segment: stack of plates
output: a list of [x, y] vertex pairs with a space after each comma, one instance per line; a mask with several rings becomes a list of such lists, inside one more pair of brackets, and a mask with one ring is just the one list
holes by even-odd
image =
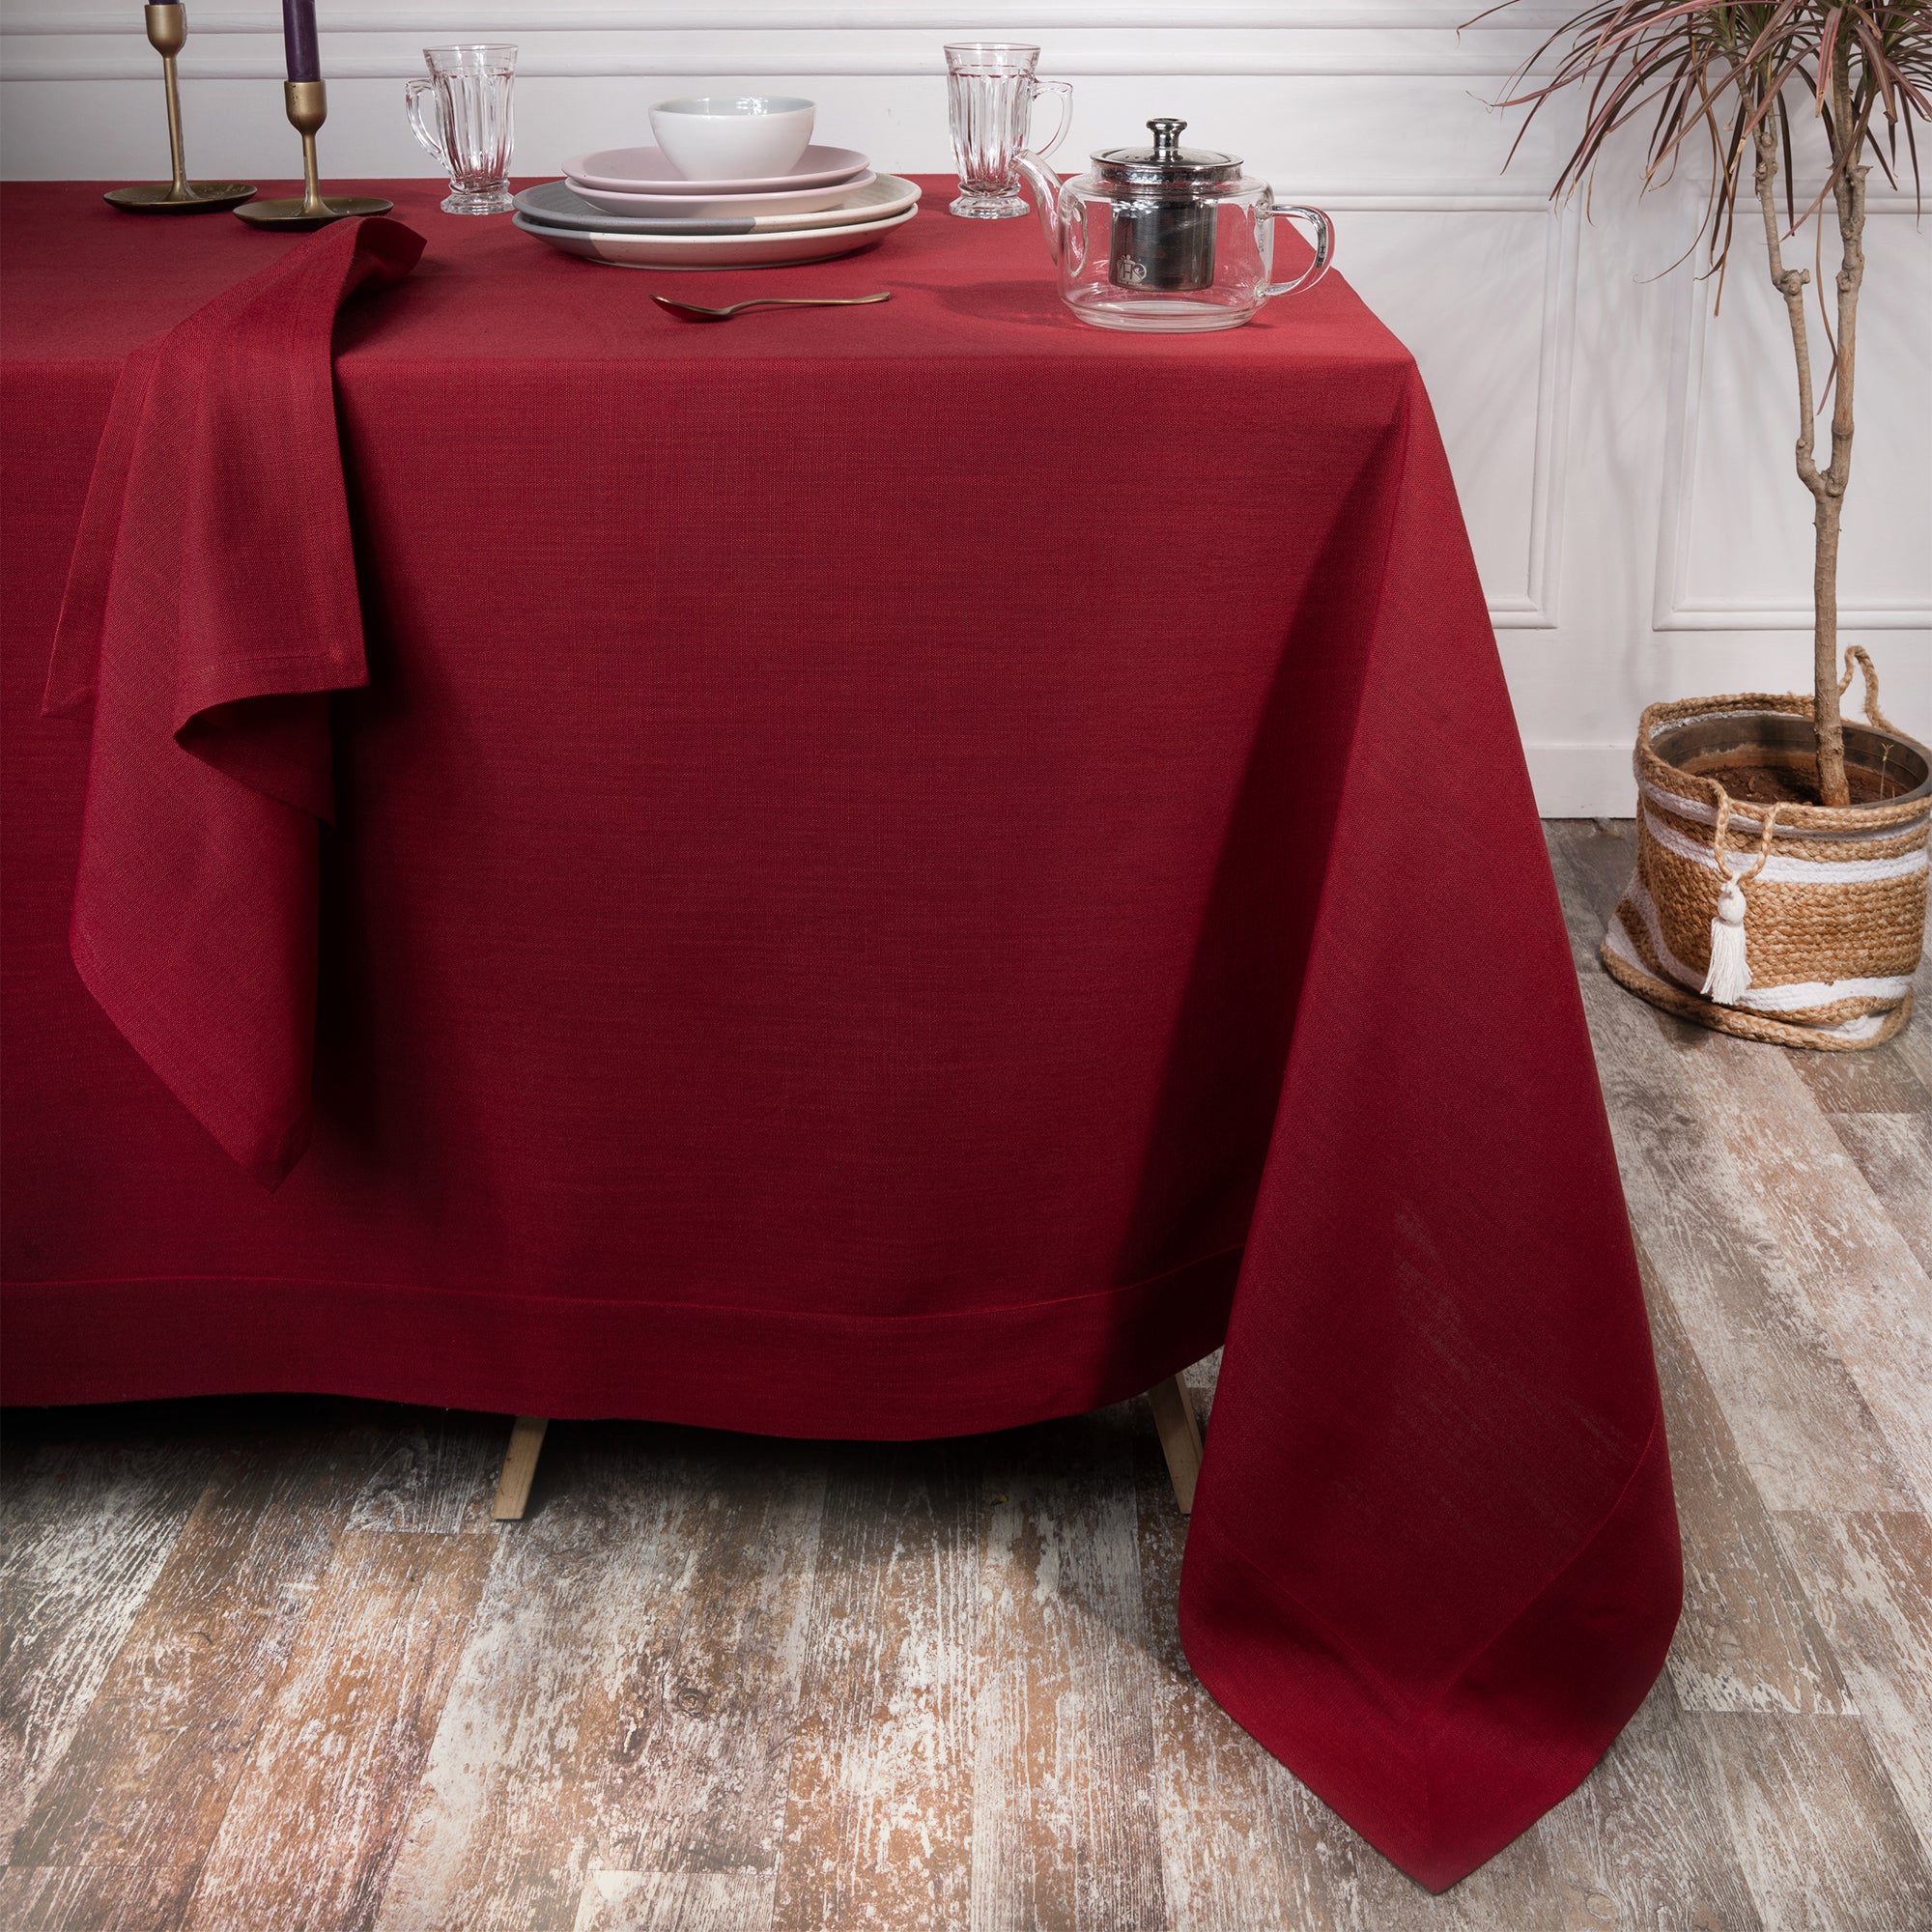
[[564, 252], [617, 266], [677, 270], [779, 265], [818, 260], [861, 250], [913, 216], [921, 190], [909, 180], [872, 172], [864, 155], [850, 150], [812, 145], [788, 174], [769, 179], [703, 182], [681, 178], [657, 147], [605, 150], [568, 162], [566, 179], [518, 192], [515, 225]]

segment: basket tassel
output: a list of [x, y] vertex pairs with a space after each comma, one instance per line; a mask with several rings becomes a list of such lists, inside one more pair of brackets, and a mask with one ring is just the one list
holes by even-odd
[[1720, 885], [1717, 915], [1711, 923], [1710, 963], [1701, 992], [1719, 1005], [1733, 1005], [1752, 983], [1747, 958], [1745, 925], [1747, 905], [1744, 892], [1738, 880], [1727, 876]]

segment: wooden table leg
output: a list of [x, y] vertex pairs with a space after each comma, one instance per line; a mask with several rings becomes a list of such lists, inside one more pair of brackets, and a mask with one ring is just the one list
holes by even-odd
[[517, 1416], [514, 1423], [492, 1510], [493, 1520], [517, 1520], [524, 1516], [547, 1427], [547, 1418], [535, 1416]]
[[1179, 1507], [1183, 1515], [1191, 1513], [1203, 1454], [1202, 1439], [1192, 1399], [1181, 1378], [1176, 1375], [1148, 1391]]

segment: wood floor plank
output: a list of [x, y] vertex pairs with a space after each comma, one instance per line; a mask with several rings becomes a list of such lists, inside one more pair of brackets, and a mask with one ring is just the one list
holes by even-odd
[[1893, 1043], [1896, 1054], [1905, 1061], [1921, 1085], [1932, 1092], [1932, 947], [1922, 953], [1914, 980], [1915, 1012], [1905, 1031]]
[[674, 1508], [668, 1526], [652, 1620], [633, 1635], [620, 1679], [595, 1689], [584, 1715], [598, 1777], [592, 1785], [598, 1865], [645, 1871], [768, 1870], [778, 1861], [826, 1486], [824, 1459], [817, 1447], [695, 1431], [675, 1431]]
[[674, 1474], [678, 1503], [666, 1538], [677, 1567], [668, 1567], [645, 1641], [633, 1646], [621, 1680], [588, 1703], [584, 1720], [604, 1747], [595, 1752], [598, 1862], [642, 1871], [767, 1870], [777, 1862], [825, 1493], [825, 1466], [814, 1447], [680, 1429]]
[[1804, 1079], [1817, 1106], [1828, 1115], [1885, 1115], [1924, 1117], [1932, 1112], [1932, 1091], [1919, 1079], [1904, 1048], [1902, 1038], [1859, 1052], [1793, 1051], [1790, 1057], [1794, 1070]]
[[378, 1455], [371, 1433], [320, 1421], [315, 1428], [265, 1432], [230, 1450], [181, 1533], [57, 1771], [43, 1791], [14, 1852], [27, 1864], [96, 1866], [95, 1893], [83, 1911], [64, 1918], [43, 1914], [36, 1923], [154, 1929], [177, 1925], [277, 1688], [357, 1493]]
[[1766, 1932], [1894, 1932], [1932, 1924], [1932, 1870], [1858, 1719], [1733, 1713], [1686, 1715], [1705, 1748], [1732, 1838]]
[[1631, 1212], [1657, 1271], [1680, 1315], [1752, 1479], [1769, 1507], [1841, 1510], [1917, 1508], [1916, 1490], [1803, 1289], [1797, 1256], [1788, 1254], [1739, 1176], [1720, 1129], [1687, 1085], [1681, 1055], [1662, 1030], [1684, 1024], [1660, 1015], [1601, 974], [1583, 978], [1582, 988]]
[[239, 1926], [272, 1925], [279, 1932], [336, 1932], [373, 1922], [494, 1548], [488, 1538], [356, 1530], [343, 1533], [309, 1612], [274, 1701], [200, 1873], [184, 1923], [188, 1932], [232, 1932]]
[[[764, 1932], [772, 1918], [775, 1873], [769, 1869], [744, 1872], [670, 1873], [598, 1870], [591, 1873], [574, 1932]], [[908, 1926], [923, 1922], [907, 1919]]]
[[1686, 1584], [1684, 1610], [1667, 1663], [1679, 1702], [1685, 1709], [1838, 1712], [1849, 1707], [1830, 1647], [1815, 1629], [1805, 1594], [1786, 1564], [1777, 1535], [1673, 1306], [1639, 1246], [1640, 1264], [1645, 1274], [1684, 1550]]
[[1759, 1932], [1762, 1922], [1727, 1832], [1711, 1771], [1665, 1675], [1584, 1783], [1519, 1839], [1454, 1889], [1457, 1932]]
[[1709, 1122], [1713, 1139], [1724, 1147], [1750, 1209], [1773, 1237], [1837, 1356], [1850, 1371], [1885, 1435], [1895, 1462], [1913, 1484], [1921, 1513], [1932, 1504], [1932, 1282], [1791, 1065], [1791, 1054], [1760, 1044], [1706, 1035], [1680, 1049], [1687, 1101]]
[[862, 1445], [833, 1455], [812, 1598], [773, 1921], [783, 1932], [818, 1932], [818, 1928], [967, 1927], [971, 1903], [974, 1742], [974, 1634], [980, 1590], [980, 1446], [943, 1442]]
[[1932, 1273], [1932, 1111], [1918, 1115], [1842, 1114], [1831, 1116], [1831, 1125], [1921, 1268]]
[[544, 1932], [572, 1926], [592, 1870], [769, 1869], [776, 1861], [824, 1484], [815, 1448], [631, 1425], [556, 1426], [546, 1450], [545, 1501], [525, 1522], [497, 1527], [497, 1555], [476, 1611], [475, 1627], [424, 1774], [422, 1795], [384, 1899], [379, 1932], [417, 1932], [458, 1921], [469, 1932]]
[[1928, 1859], [1932, 1859], [1932, 1525], [1921, 1516], [1895, 1513], [1836, 1519], [1805, 1514], [1781, 1514], [1776, 1520], [1794, 1571], [1806, 1590], [1828, 1641], [1832, 1644], [1866, 1731]]
[[505, 1432], [502, 1418], [471, 1411], [406, 1408], [396, 1405], [360, 1405], [366, 1422], [382, 1429], [389, 1448], [356, 1500], [350, 1528], [415, 1533], [484, 1533], [490, 1526], [490, 1500], [501, 1457]]
[[198, 1435], [178, 1440], [146, 1411], [130, 1416], [83, 1415], [10, 1467], [0, 1504], [0, 1624], [7, 1635], [0, 1666], [0, 1852], [5, 1852], [31, 1814], [38, 1793], [55, 1773], [216, 1463], [219, 1446]]
[[1026, 1932], [1044, 1925], [1083, 1932], [1158, 1932], [1166, 1923], [1152, 1763], [1151, 1670], [1146, 1654], [1131, 1463], [1132, 1431], [1146, 1416], [1138, 1404], [1010, 1435], [987, 1466], [983, 1498], [987, 1509], [976, 1675], [972, 1904], [973, 1932]]
[[1603, 974], [1599, 952], [1608, 917], [1634, 873], [1635, 863], [1635, 838], [1634, 820], [1549, 820], [1543, 825], [1578, 974]]
[[93, 1932], [118, 1932], [120, 1876], [118, 1869], [78, 1866], [45, 1867], [16, 1864], [0, 1869], [0, 1923], [13, 1932], [56, 1932], [66, 1926], [86, 1926]]
[[666, 1532], [674, 1511], [674, 1454], [659, 1435], [643, 1431], [589, 1431], [559, 1425], [554, 1432], [546, 1499], [526, 1520], [494, 1530], [495, 1558], [473, 1613], [470, 1634], [431, 1748], [404, 1843], [383, 1897], [377, 1932], [434, 1932], [457, 1924], [472, 1932], [571, 1932], [595, 1855], [594, 1769], [587, 1760], [608, 1739], [591, 1735], [584, 1717], [593, 1685], [606, 1704], [623, 1681], [633, 1645], [649, 1629], [674, 1571]]

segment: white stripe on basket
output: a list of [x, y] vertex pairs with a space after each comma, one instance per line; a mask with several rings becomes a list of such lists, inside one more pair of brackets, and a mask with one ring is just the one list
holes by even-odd
[[[1820, 1036], [1852, 1039], [1865, 1037], [1878, 1031], [1889, 1016], [1882, 1011], [1855, 1016], [1837, 1024], [1816, 1026], [1815, 1030]], [[1620, 908], [1606, 929], [1605, 944], [1623, 962], [1648, 978], [1655, 979], [1655, 975], [1631, 943], [1624, 930]], [[1687, 973], [1662, 945], [1652, 916], [1647, 922], [1658, 955], [1674, 977], [1694, 991], [1699, 983], [1697, 977]], [[1751, 988], [1735, 1005], [1740, 1008], [1754, 1007], [1765, 989]], [[1642, 889], [1634, 885], [1627, 897], [1636, 898]], [[1793, 989], [1772, 989], [1780, 992]]]
[[[1858, 978], [1829, 982], [1792, 982], [1780, 985], [1754, 984], [1731, 1004], [1773, 1014], [1826, 1006], [1843, 1000], [1859, 998], [1901, 1000], [1912, 985], [1909, 976]], [[1634, 877], [1626, 896], [1642, 918], [1655, 952], [1671, 976], [1695, 991], [1703, 977], [1678, 959], [1664, 941], [1656, 905], [1640, 878]]]
[[[1872, 860], [1821, 861], [1773, 854], [1758, 876], [1767, 882], [1809, 885], [1870, 883], [1916, 874], [1928, 869], [1928, 850], [1924, 847], [1890, 858]], [[1669, 828], [1655, 812], [1645, 810], [1645, 823], [1651, 835], [1669, 851], [1715, 873], [1719, 869], [1715, 851]], [[1754, 852], [1726, 849], [1727, 872], [1732, 878], [1748, 869], [1755, 861]]]
[[[1638, 775], [1638, 787], [1644, 799], [1678, 815], [1708, 826], [1715, 826], [1718, 814], [1715, 806], [1672, 793]], [[1932, 799], [1926, 800], [1926, 811], [1914, 818], [1877, 829], [1873, 833], [1854, 832], [1814, 832], [1793, 824], [1779, 824], [1774, 836], [1779, 838], [1840, 840], [1873, 836], [1890, 838], [1917, 831], [1925, 815], [1932, 812]], [[1755, 839], [1762, 832], [1762, 821], [1749, 816], [1746, 810], [1734, 806], [1730, 823], [1731, 834]]]

